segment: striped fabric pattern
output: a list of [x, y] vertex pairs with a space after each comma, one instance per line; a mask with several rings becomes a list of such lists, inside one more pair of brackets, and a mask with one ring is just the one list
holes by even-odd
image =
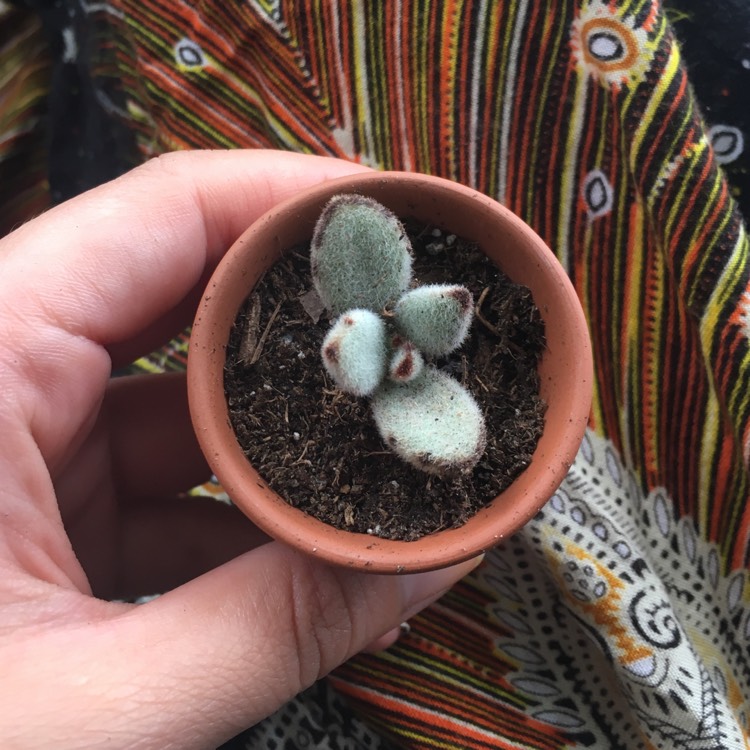
[[[588, 437], [564, 486], [533, 523], [490, 555], [479, 571], [414, 622], [411, 634], [385, 654], [358, 658], [334, 674], [333, 683], [385, 731], [413, 748], [748, 747], [750, 625], [748, 462], [750, 458], [750, 299], [747, 233], [719, 165], [670, 24], [658, 0], [388, 0], [248, 0], [238, 3], [149, 0], [113, 0], [90, 7], [90, 14], [110, 26], [118, 48], [117, 69], [127, 93], [129, 126], [136, 132], [143, 159], [176, 148], [270, 147], [349, 158], [380, 168], [414, 170], [456, 179], [502, 201], [541, 234], [570, 274], [588, 317], [595, 356], [596, 389]], [[184, 356], [184, 340], [173, 348], [177, 356], [142, 360], [145, 369], [172, 367]]]

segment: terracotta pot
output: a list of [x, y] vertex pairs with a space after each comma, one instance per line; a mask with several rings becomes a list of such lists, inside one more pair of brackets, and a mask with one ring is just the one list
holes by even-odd
[[[189, 350], [188, 381], [190, 407], [196, 433], [210, 466], [233, 501], [254, 523], [272, 537], [332, 563], [380, 573], [414, 572], [438, 568], [476, 556], [523, 526], [555, 492], [577, 453], [589, 416], [592, 387], [592, 360], [587, 326], [577, 297], [565, 272], [539, 237], [522, 221], [498, 203], [470, 189], [442, 179], [409, 173], [382, 172], [353, 175], [324, 183], [272, 209], [241, 235], [216, 269], [197, 312]], [[548, 405], [544, 430], [530, 464], [506, 490], [460, 528], [441, 531], [415, 541], [389, 541], [369, 535], [338, 530], [291, 507], [268, 487], [245, 457], [230, 426], [223, 386], [223, 370], [228, 336], [239, 309], [265, 270], [272, 266], [286, 249], [308, 240], [321, 209], [331, 196], [345, 191], [370, 195], [400, 216], [411, 216], [477, 242], [481, 248], [510, 278], [529, 287], [545, 322], [548, 346], [540, 364], [541, 394]]]

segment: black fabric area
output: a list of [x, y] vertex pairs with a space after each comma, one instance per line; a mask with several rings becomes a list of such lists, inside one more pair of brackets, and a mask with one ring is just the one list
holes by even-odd
[[[665, 7], [679, 41], [690, 79], [708, 125], [714, 128], [712, 132], [714, 147], [746, 219], [750, 216], [750, 2], [743, 0], [666, 0]], [[731, 158], [738, 145], [734, 128], [740, 132], [745, 147], [736, 157]]]
[[38, 12], [48, 38], [53, 60], [47, 137], [49, 158], [49, 181], [52, 202], [58, 203], [118, 176], [140, 162], [134, 135], [123, 118], [115, 113], [125, 111], [125, 102], [116, 75], [102, 74], [102, 70], [115, 71], [114, 65], [103, 65], [105, 55], [113, 53], [114, 45], [106, 43], [112, 32], [103, 17], [86, 13], [78, 0], [26, 0], [18, 4]]

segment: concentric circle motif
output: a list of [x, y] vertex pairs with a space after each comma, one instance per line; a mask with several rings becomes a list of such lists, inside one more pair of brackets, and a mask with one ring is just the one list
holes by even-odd
[[196, 71], [204, 68], [207, 62], [205, 54], [200, 46], [188, 38], [181, 38], [174, 46], [173, 50], [176, 64], [179, 69], [185, 71]]
[[601, 0], [593, 0], [584, 4], [572, 25], [571, 40], [574, 61], [579, 70], [597, 80], [604, 86], [617, 91], [622, 87], [643, 82], [653, 60], [655, 46], [649, 37], [652, 14], [643, 25], [636, 26], [634, 18], [626, 15], [623, 9]]
[[585, 204], [589, 218], [594, 219], [609, 213], [612, 209], [613, 203], [613, 189], [606, 175], [600, 169], [595, 169], [587, 174], [582, 185], [581, 194]]
[[744, 149], [744, 140], [743, 133], [736, 127], [724, 124], [720, 124], [711, 127], [708, 134], [714, 153], [716, 161], [720, 164], [727, 164], [736, 160], [742, 153]]

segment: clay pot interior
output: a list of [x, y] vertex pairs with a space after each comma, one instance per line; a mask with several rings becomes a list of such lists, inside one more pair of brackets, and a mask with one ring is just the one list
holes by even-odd
[[[272, 209], [242, 234], [230, 249], [212, 277], [198, 309], [191, 339], [188, 366], [188, 391], [194, 427], [209, 464], [230, 497], [244, 513], [270, 536], [332, 563], [380, 573], [416, 572], [443, 567], [477, 555], [520, 528], [553, 495], [574, 459], [588, 421], [592, 387], [592, 361], [587, 325], [571, 283], [552, 253], [526, 224], [494, 201], [470, 189], [442, 179], [408, 173], [363, 173], [327, 182]], [[529, 288], [544, 320], [548, 345], [540, 363], [541, 395], [548, 405], [544, 429], [531, 463], [504, 492], [462, 526], [408, 542], [381, 539], [375, 536], [338, 530], [291, 507], [273, 492], [245, 458], [230, 426], [223, 383], [226, 341], [239, 309], [265, 270], [275, 263], [284, 250], [309, 240], [322, 208], [331, 196], [343, 192], [358, 192], [375, 198], [401, 217], [411, 216], [474, 241], [511, 279]]]

